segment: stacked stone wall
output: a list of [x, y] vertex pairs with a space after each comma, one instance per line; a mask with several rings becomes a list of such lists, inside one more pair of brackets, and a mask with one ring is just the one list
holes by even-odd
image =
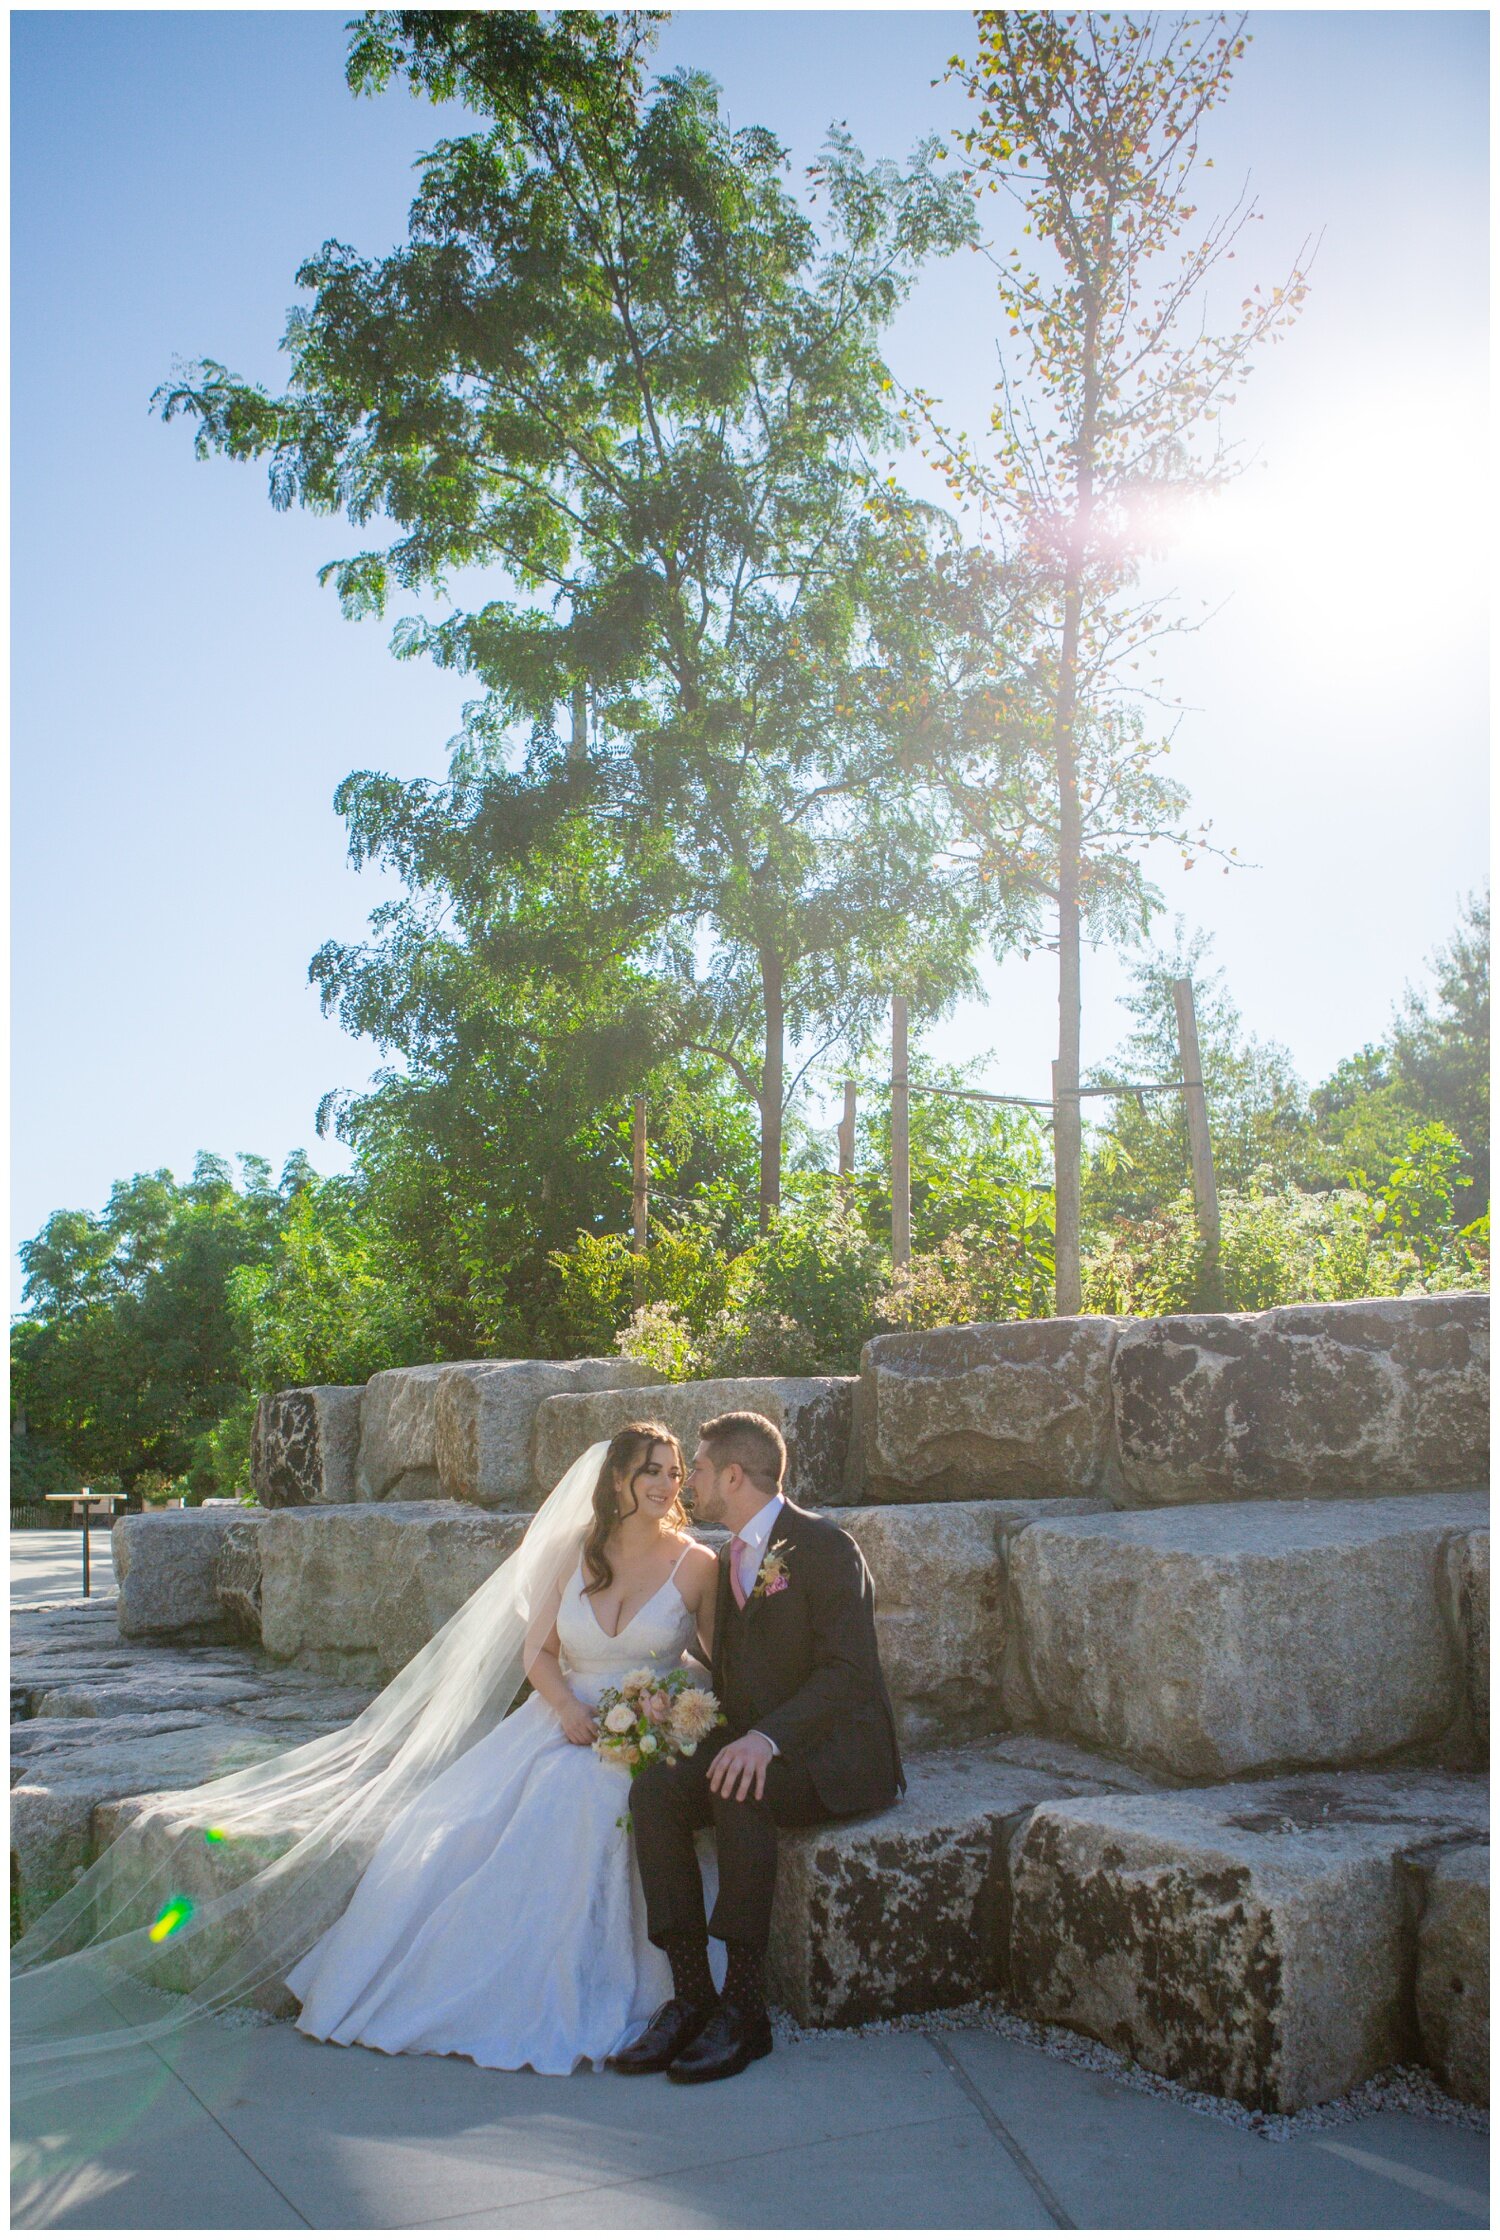
[[[791, 1497], [838, 1520], [874, 1573], [881, 1651], [912, 1780], [891, 1812], [784, 1838], [775, 1945], [775, 1994], [802, 2022], [836, 2024], [988, 1995], [1098, 2037], [1169, 2077], [1275, 2109], [1340, 2092], [1393, 2061], [1424, 2059], [1453, 2092], [1483, 2097], [1487, 2046], [1488, 1509], [1488, 1300], [1468, 1294], [1207, 1316], [1072, 1318], [882, 1336], [865, 1347], [859, 1378], [744, 1379], [667, 1386], [627, 1361], [419, 1365], [348, 1387], [280, 1394], [261, 1404], [254, 1455], [261, 1508], [125, 1519], [115, 1528], [121, 1646], [142, 1657], [251, 1657], [291, 1688], [374, 1687], [402, 1667], [518, 1543], [539, 1499], [584, 1446], [647, 1413], [690, 1443], [701, 1421], [730, 1407], [758, 1407], [783, 1428]], [[51, 1689], [27, 1758], [22, 1807], [30, 1854], [50, 1872], [139, 1819], [141, 1842], [170, 1840], [171, 1800], [145, 1800], [123, 1769], [121, 1724], [171, 1715], [130, 1747], [173, 1788], [222, 1751], [269, 1747], [264, 1699], [227, 1733], [206, 1696], [133, 1711], [92, 1686]], [[66, 1751], [68, 1721], [100, 1730]]]

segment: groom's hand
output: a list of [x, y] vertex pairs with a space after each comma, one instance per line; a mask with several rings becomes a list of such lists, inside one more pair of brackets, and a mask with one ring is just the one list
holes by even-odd
[[719, 1749], [709, 1768], [708, 1784], [715, 1793], [729, 1801], [744, 1801], [752, 1787], [756, 1800], [763, 1799], [767, 1770], [776, 1752], [768, 1738], [756, 1732], [751, 1732]]

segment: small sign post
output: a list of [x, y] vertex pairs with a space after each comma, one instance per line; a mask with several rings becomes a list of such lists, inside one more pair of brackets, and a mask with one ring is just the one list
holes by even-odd
[[90, 1520], [93, 1515], [112, 1516], [116, 1505], [125, 1496], [112, 1494], [93, 1494], [86, 1486], [78, 1493], [49, 1494], [43, 1497], [48, 1502], [71, 1503], [74, 1515], [82, 1520], [82, 1560], [83, 1596], [88, 1599], [91, 1594], [90, 1543]]

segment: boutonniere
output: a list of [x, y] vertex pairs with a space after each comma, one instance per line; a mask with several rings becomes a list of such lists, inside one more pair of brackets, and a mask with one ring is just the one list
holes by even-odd
[[783, 1590], [791, 1583], [782, 1551], [788, 1543], [781, 1541], [772, 1544], [762, 1562], [749, 1599], [772, 1595]]

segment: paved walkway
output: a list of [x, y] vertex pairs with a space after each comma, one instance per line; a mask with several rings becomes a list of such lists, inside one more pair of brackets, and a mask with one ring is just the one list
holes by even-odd
[[[82, 1595], [82, 1529], [10, 1531], [10, 1572], [12, 1604], [71, 1600]], [[91, 1594], [112, 1596], [116, 1591], [110, 1532], [106, 1525], [90, 1530]]]
[[26, 2137], [44, 2140], [43, 2162], [18, 2184], [14, 2222], [26, 2229], [622, 2229], [1485, 2228], [1488, 2139], [1410, 2115], [1382, 2115], [1276, 2143], [980, 2030], [802, 2040], [726, 2083], [694, 2088], [586, 2072], [565, 2079], [482, 2071], [467, 2061], [317, 2045], [284, 2024], [234, 2031], [200, 2024], [162, 2056], [133, 2054], [107, 2086], [65, 2090], [31, 2111]]

